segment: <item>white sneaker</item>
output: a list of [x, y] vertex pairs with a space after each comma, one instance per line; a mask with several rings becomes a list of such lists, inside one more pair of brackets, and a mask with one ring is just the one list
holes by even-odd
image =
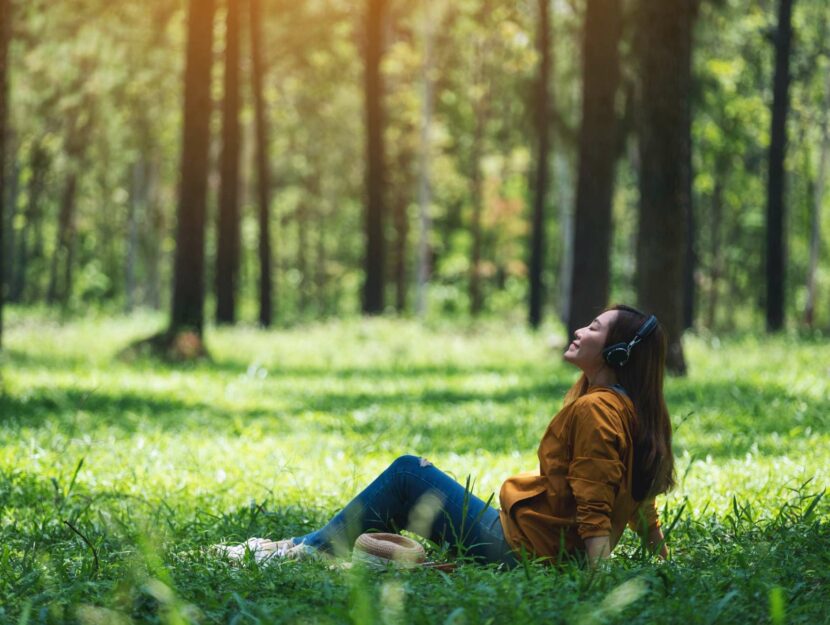
[[278, 541], [273, 541], [268, 539], [252, 537], [243, 543], [236, 545], [215, 545], [213, 548], [215, 552], [233, 562], [241, 562], [244, 558], [246, 553], [250, 553], [258, 564], [266, 563], [273, 558], [296, 557], [288, 554], [301, 545], [295, 545], [292, 539], [286, 539]]

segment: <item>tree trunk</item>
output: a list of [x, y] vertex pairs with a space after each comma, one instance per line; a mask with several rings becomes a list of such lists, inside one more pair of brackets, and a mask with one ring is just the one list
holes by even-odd
[[240, 54], [240, 0], [227, 0], [224, 84], [224, 96], [220, 187], [217, 232], [218, 238], [215, 276], [216, 302], [216, 323], [233, 324], [236, 318], [236, 296], [238, 287], [240, 244], [239, 207], [238, 194], [239, 184], [240, 129], [239, 112], [240, 105], [239, 86]]
[[[61, 200], [56, 237], [56, 241], [51, 263], [49, 284], [47, 291], [47, 304], [52, 305], [59, 303], [63, 305], [67, 305], [71, 291], [71, 273], [72, 249], [74, 245], [74, 229], [77, 183], [76, 165], [74, 158], [70, 158], [70, 170], [67, 175]], [[63, 283], [59, 275], [59, 267], [64, 267]]]
[[822, 114], [821, 140], [819, 164], [814, 192], [809, 263], [807, 275], [807, 297], [804, 316], [805, 322], [808, 327], [812, 328], [814, 324], [816, 293], [816, 274], [820, 257], [822, 204], [825, 193], [828, 170], [830, 163], [830, 68], [828, 68], [826, 76], [824, 104]]
[[550, 36], [549, 0], [539, 0], [538, 47], [540, 60], [535, 107], [536, 117], [536, 133], [538, 137], [534, 203], [532, 221], [529, 278], [529, 325], [536, 329], [542, 321], [545, 292], [544, 278], [545, 246], [545, 206], [548, 184], [549, 168], [548, 164], [549, 140], [548, 118], [550, 109], [549, 92], [549, 80], [551, 69]]
[[484, 116], [482, 110], [483, 104], [478, 104], [475, 108], [476, 119], [471, 154], [471, 189], [472, 215], [471, 230], [472, 242], [469, 289], [470, 305], [470, 314], [475, 317], [480, 313], [483, 307], [483, 298], [481, 284], [481, 266], [482, 230], [481, 224], [483, 196], [481, 164], [482, 148], [484, 128]]
[[19, 303], [23, 302], [27, 292], [27, 273], [30, 259], [29, 246], [30, 237], [35, 238], [31, 256], [36, 258], [43, 246], [39, 242], [42, 230], [41, 223], [42, 219], [41, 198], [45, 185], [45, 180], [49, 163], [49, 155], [40, 143], [36, 143], [32, 149], [30, 166], [32, 174], [29, 180], [24, 223], [17, 248], [17, 257], [12, 285], [10, 292], [10, 300]]
[[273, 320], [273, 297], [272, 258], [270, 228], [270, 177], [268, 167], [268, 133], [263, 90], [264, 61], [262, 57], [260, 0], [250, 0], [249, 9], [252, 68], [251, 75], [255, 114], [255, 153], [257, 176], [257, 192], [259, 235], [259, 264], [260, 268], [259, 281], [259, 322], [262, 327], [269, 327]]
[[621, 6], [619, 0], [588, 0], [585, 20], [583, 46], [583, 77], [582, 122], [579, 137], [579, 158], [574, 230], [573, 267], [568, 325], [569, 337], [581, 325], [589, 322], [608, 303], [610, 275], [611, 210], [615, 178], [618, 124], [614, 103], [620, 80], [619, 45], [621, 29]]
[[[688, 199], [688, 203], [686, 219], [686, 245], [684, 262], [683, 309], [683, 330], [693, 329], [694, 324], [696, 304], [696, 289], [695, 274], [697, 267], [696, 241], [697, 237], [695, 206], [693, 188], [694, 177], [692, 151], [692, 94], [694, 82], [691, 51], [693, 43], [692, 35], [693, 25], [689, 25], [687, 46], [690, 53], [685, 57], [689, 65], [688, 72], [690, 84], [686, 105], [684, 109], [685, 117], [683, 124], [684, 139], [688, 147], [685, 151], [684, 184], [686, 188], [685, 192]], [[693, 17], [696, 17], [696, 4], [700, 0], [694, 0]]]
[[385, 184], [383, 134], [384, 123], [382, 102], [383, 88], [380, 68], [382, 56], [382, 27], [385, 10], [385, 0], [367, 0], [365, 50], [365, 87], [367, 150], [366, 184], [367, 206], [365, 222], [366, 234], [365, 279], [363, 294], [363, 314], [380, 314], [384, 309], [384, 198]]
[[[8, 187], [4, 205], [6, 209], [5, 223], [6, 235], [3, 245], [5, 256], [3, 263], [5, 270], [3, 276], [5, 287], [5, 300], [9, 301], [15, 270], [15, 253], [20, 244], [20, 235], [16, 233], [15, 226], [19, 194], [20, 168], [17, 153], [11, 157], [11, 166], [8, 175]], [[8, 153], [9, 138], [6, 142], [6, 149]]]
[[125, 309], [128, 314], [134, 310], [136, 301], [136, 274], [137, 254], [139, 242], [138, 225], [141, 213], [146, 215], [147, 191], [147, 170], [146, 163], [142, 154], [133, 165], [132, 172], [131, 196], [128, 206], [127, 233], [127, 250], [125, 268]]
[[[406, 308], [408, 288], [406, 254], [408, 245], [409, 229], [408, 207], [409, 203], [409, 184], [401, 186], [396, 194], [394, 215], [395, 237], [394, 275], [395, 281], [395, 308], [399, 314], [404, 312]], [[410, 166], [408, 162], [401, 162], [401, 168]], [[402, 171], [404, 177], [408, 179], [408, 174]], [[407, 160], [404, 156], [403, 161]]]
[[784, 208], [785, 181], [784, 164], [787, 139], [786, 126], [789, 106], [790, 56], [792, 34], [791, 17], [793, 0], [779, 0], [778, 26], [775, 38], [775, 64], [770, 145], [769, 149], [766, 239], [766, 325], [768, 333], [782, 330], [784, 322], [785, 264]]
[[[296, 215], [297, 227], [297, 268], [299, 275], [299, 281], [297, 285], [298, 299], [298, 310], [300, 314], [306, 313], [308, 306], [308, 263], [307, 259], [308, 245], [309, 213], [308, 198], [304, 197], [300, 201], [297, 207]], [[312, 188], [312, 184], [307, 184], [305, 189], [309, 190]]]
[[419, 317], [425, 317], [427, 310], [427, 294], [430, 275], [430, 255], [431, 247], [429, 242], [431, 227], [430, 205], [431, 201], [431, 177], [430, 173], [431, 151], [431, 133], [433, 106], [433, 85], [431, 75], [434, 33], [432, 15], [428, 12], [432, 4], [427, 1], [424, 5], [423, 27], [424, 47], [424, 59], [422, 73], [421, 112], [418, 190], [419, 235], [417, 281], [416, 312]]
[[161, 242], [165, 236], [166, 232], [164, 213], [159, 195], [159, 165], [157, 156], [154, 154], [147, 159], [148, 167], [146, 174], [146, 211], [147, 217], [144, 238], [145, 260], [147, 268], [147, 284], [145, 298], [146, 303], [154, 310], [161, 310], [161, 275], [162, 249]]
[[317, 221], [316, 228], [317, 232], [315, 262], [316, 266], [315, 277], [315, 297], [317, 301], [317, 306], [321, 316], [325, 316], [328, 311], [328, 306], [326, 289], [327, 281], [327, 269], [326, 265], [327, 261], [326, 250], [326, 231], [327, 213], [326, 208], [328, 201], [327, 197], [321, 197], [318, 205], [318, 209], [315, 213]]
[[6, 274], [3, 260], [5, 256], [4, 241], [4, 220], [6, 212], [5, 202], [6, 190], [5, 184], [6, 142], [8, 113], [8, 51], [11, 34], [11, 7], [10, 0], [0, 0], [0, 348], [2, 348], [3, 328], [3, 309], [5, 301], [5, 281], [1, 278]]
[[715, 331], [719, 285], [723, 270], [723, 247], [721, 243], [721, 236], [723, 205], [723, 176], [725, 172], [720, 167], [717, 171], [713, 172], [716, 177], [712, 198], [712, 212], [710, 224], [710, 252], [711, 264], [709, 280], [710, 284], [710, 293], [706, 323], [707, 329], [711, 332]]
[[211, 100], [210, 91], [212, 60], [214, 0], [189, 0], [187, 56], [186, 60], [180, 192], [174, 266], [174, 282], [171, 321], [169, 332], [172, 337], [182, 331], [192, 331], [201, 338], [204, 319], [204, 249], [207, 182], [209, 153]]
[[639, 306], [658, 317], [668, 337], [667, 369], [676, 374], [686, 374], [686, 365], [682, 347], [684, 290], [683, 285], [687, 216], [690, 201], [688, 180], [689, 116], [687, 111], [691, 81], [691, 38], [689, 34], [693, 22], [694, 0], [681, 0], [675, 3], [651, 2], [647, 0], [640, 5], [639, 44], [641, 78], [640, 123], [640, 214], [637, 244], [637, 269], [636, 284]]
[[553, 158], [556, 165], [555, 175], [560, 192], [557, 198], [559, 205], [558, 215], [559, 219], [560, 237], [559, 241], [561, 248], [560, 262], [558, 274], [558, 292], [559, 298], [558, 315], [561, 322], [567, 326], [567, 322], [570, 309], [571, 283], [573, 275], [574, 203], [574, 178], [572, 165], [568, 157], [561, 155]]

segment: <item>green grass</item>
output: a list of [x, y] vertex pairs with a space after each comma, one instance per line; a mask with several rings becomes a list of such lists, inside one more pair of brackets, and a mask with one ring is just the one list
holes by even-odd
[[667, 397], [676, 429], [675, 446], [680, 479], [678, 489], [659, 501], [667, 527], [676, 519], [670, 538], [672, 559], [664, 564], [645, 556], [633, 536], [626, 535], [608, 566], [594, 573], [569, 564], [559, 571], [532, 564], [508, 573], [466, 564], [450, 575], [429, 571], [372, 575], [304, 561], [260, 570], [253, 564], [233, 569], [202, 554], [203, 545], [255, 536], [285, 537], [316, 528], [400, 453], [422, 454], [463, 483], [472, 474], [476, 494], [486, 499], [512, 473], [534, 468], [537, 442], [575, 376], [545, 338], [509, 324], [483, 324], [474, 328], [437, 324], [427, 329], [403, 320], [343, 321], [270, 332], [247, 329], [210, 330], [208, 342], [214, 362], [174, 368], [150, 360], [128, 363], [113, 358], [120, 348], [160, 327], [161, 318], [90, 318], [58, 324], [41, 315], [12, 310], [7, 326], [0, 401], [0, 622], [335, 623], [830, 623], [830, 506], [822, 494], [830, 477], [830, 345], [788, 337], [710, 341], [691, 336], [686, 345], [692, 375], [667, 382]]

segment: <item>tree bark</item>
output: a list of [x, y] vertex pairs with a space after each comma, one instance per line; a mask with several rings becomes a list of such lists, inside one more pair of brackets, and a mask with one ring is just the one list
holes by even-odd
[[481, 283], [482, 228], [481, 226], [483, 206], [483, 180], [480, 163], [483, 149], [484, 120], [483, 103], [479, 103], [475, 108], [475, 126], [471, 152], [471, 162], [472, 172], [470, 180], [471, 190], [472, 213], [471, 230], [472, 241], [469, 288], [470, 306], [470, 314], [474, 317], [481, 313], [483, 306], [483, 297]]
[[531, 234], [531, 244], [529, 270], [529, 323], [532, 328], [537, 328], [542, 320], [545, 295], [544, 274], [545, 252], [545, 204], [547, 196], [549, 169], [548, 161], [549, 145], [549, 136], [548, 119], [550, 108], [549, 81], [551, 66], [549, 0], [539, 0], [538, 4], [539, 10], [537, 43], [540, 60], [535, 107], [536, 119], [536, 133], [538, 138], [534, 201]]
[[[51, 305], [59, 303], [65, 306], [68, 302], [71, 292], [71, 283], [72, 277], [71, 266], [73, 257], [74, 233], [77, 182], [76, 163], [71, 158], [70, 169], [66, 179], [60, 205], [55, 247], [52, 258], [49, 283], [47, 291], [47, 304]], [[64, 269], [63, 280], [59, 276], [59, 267]]]
[[125, 268], [125, 309], [128, 314], [134, 310], [136, 302], [136, 275], [137, 253], [139, 245], [138, 225], [140, 218], [140, 212], [146, 215], [147, 193], [147, 165], [144, 159], [144, 155], [140, 155], [132, 167], [131, 197], [128, 206], [127, 233], [127, 250]]
[[5, 174], [6, 154], [6, 141], [8, 118], [8, 51], [11, 34], [11, 7], [10, 0], [0, 0], [0, 348], [2, 348], [3, 328], [3, 311], [6, 293], [5, 269], [3, 260], [5, 256], [4, 241], [4, 225], [6, 210], [5, 202], [6, 190]]
[[[308, 241], [309, 219], [310, 212], [307, 198], [302, 198], [298, 204], [296, 213], [297, 229], [297, 268], [299, 275], [299, 281], [297, 285], [298, 299], [298, 313], [305, 314], [308, 308], [308, 290], [310, 281], [308, 278], [309, 273], [308, 268]], [[313, 183], [308, 183], [305, 188], [309, 190], [313, 187]]]
[[221, 175], [217, 232], [218, 238], [215, 276], [216, 302], [216, 323], [234, 324], [236, 317], [236, 298], [238, 286], [240, 246], [239, 199], [240, 122], [239, 117], [240, 102], [239, 87], [240, 55], [240, 0], [227, 0], [225, 52], [223, 125], [222, 134]]
[[268, 131], [263, 90], [263, 77], [265, 69], [262, 54], [260, 0], [250, 0], [249, 7], [252, 68], [251, 75], [255, 114], [255, 153], [257, 176], [257, 191], [259, 238], [258, 254], [260, 271], [259, 276], [259, 322], [262, 327], [269, 327], [273, 320], [273, 294], [272, 259], [270, 225], [270, 173], [268, 167]]
[[399, 153], [399, 160], [398, 165], [402, 184], [396, 189], [395, 196], [394, 219], [395, 240], [394, 249], [394, 263], [393, 268], [395, 283], [395, 308], [398, 313], [403, 313], [406, 309], [408, 285], [406, 260], [409, 235], [409, 224], [408, 209], [410, 197], [410, 165], [411, 155], [405, 147], [401, 147]]
[[382, 33], [383, 18], [386, 8], [386, 0], [366, 0], [365, 75], [365, 90], [367, 149], [366, 185], [367, 203], [365, 223], [366, 233], [365, 278], [363, 293], [363, 314], [381, 314], [384, 306], [384, 258], [385, 254], [384, 233], [384, 199], [385, 184], [383, 134], [384, 123], [382, 102], [383, 96], [383, 86], [380, 68], [383, 48]]
[[212, 60], [214, 0], [189, 0], [187, 57], [186, 61], [180, 194], [178, 212], [171, 321], [169, 334], [173, 336], [183, 331], [192, 331], [201, 338], [204, 321], [204, 251], [207, 180], [209, 154], [211, 99], [210, 91]]
[[615, 180], [618, 123], [615, 108], [615, 99], [620, 80], [619, 45], [621, 30], [621, 6], [619, 0], [588, 0], [584, 28], [582, 122], [579, 137], [579, 158], [574, 230], [573, 267], [568, 325], [569, 337], [581, 325], [589, 322], [608, 303], [610, 274], [611, 210]]
[[431, 270], [430, 261], [431, 247], [429, 242], [432, 223], [430, 212], [431, 197], [432, 193], [430, 168], [431, 158], [431, 134], [433, 107], [433, 84], [431, 74], [433, 59], [433, 17], [430, 13], [431, 3], [425, 1], [423, 21], [424, 57], [422, 72], [422, 80], [418, 188], [419, 236], [418, 251], [416, 312], [419, 317], [425, 317], [427, 310], [428, 287]]
[[658, 317], [668, 337], [667, 369], [682, 376], [687, 371], [682, 347], [684, 290], [683, 286], [687, 217], [690, 202], [688, 181], [689, 119], [688, 111], [691, 81], [691, 38], [689, 33], [693, 23], [695, 0], [680, 0], [673, 3], [643, 1], [640, 6], [639, 45], [641, 78], [640, 135], [640, 214], [637, 244], [637, 267], [636, 284], [639, 306]]
[[31, 257], [38, 257], [42, 250], [42, 245], [39, 241], [42, 230], [41, 222], [42, 218], [41, 198], [45, 185], [46, 174], [49, 166], [49, 155], [39, 142], [33, 145], [30, 164], [32, 173], [28, 185], [24, 225], [19, 238], [19, 244], [16, 251], [17, 257], [15, 264], [14, 278], [10, 292], [10, 300], [19, 303], [23, 302], [27, 295], [27, 276], [30, 257], [29, 244], [30, 237], [35, 239], [32, 246]]
[[778, 23], [775, 39], [775, 70], [773, 82], [773, 97], [770, 145], [769, 149], [766, 230], [766, 325], [768, 333], [781, 330], [784, 324], [785, 262], [784, 208], [785, 180], [784, 163], [786, 151], [787, 135], [786, 126], [789, 106], [790, 56], [792, 33], [791, 17], [793, 0], [779, 0]]
[[706, 327], [711, 332], [715, 332], [719, 286], [723, 271], [723, 247], [721, 243], [722, 216], [723, 210], [723, 181], [722, 177], [725, 173], [721, 168], [714, 172], [715, 182], [712, 198], [712, 212], [710, 224], [710, 255], [711, 263], [709, 279], [710, 285], [710, 293], [707, 312]]
[[826, 76], [824, 103], [822, 114], [821, 143], [817, 178], [814, 191], [809, 262], [807, 276], [807, 297], [804, 316], [805, 324], [812, 329], [814, 324], [816, 293], [816, 274], [820, 257], [821, 237], [822, 207], [830, 161], [830, 68], [828, 68]]

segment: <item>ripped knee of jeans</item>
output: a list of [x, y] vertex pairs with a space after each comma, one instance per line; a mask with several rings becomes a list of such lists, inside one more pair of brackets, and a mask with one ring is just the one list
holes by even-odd
[[423, 457], [419, 457], [419, 466], [422, 468], [433, 466], [431, 462], [427, 459]]

